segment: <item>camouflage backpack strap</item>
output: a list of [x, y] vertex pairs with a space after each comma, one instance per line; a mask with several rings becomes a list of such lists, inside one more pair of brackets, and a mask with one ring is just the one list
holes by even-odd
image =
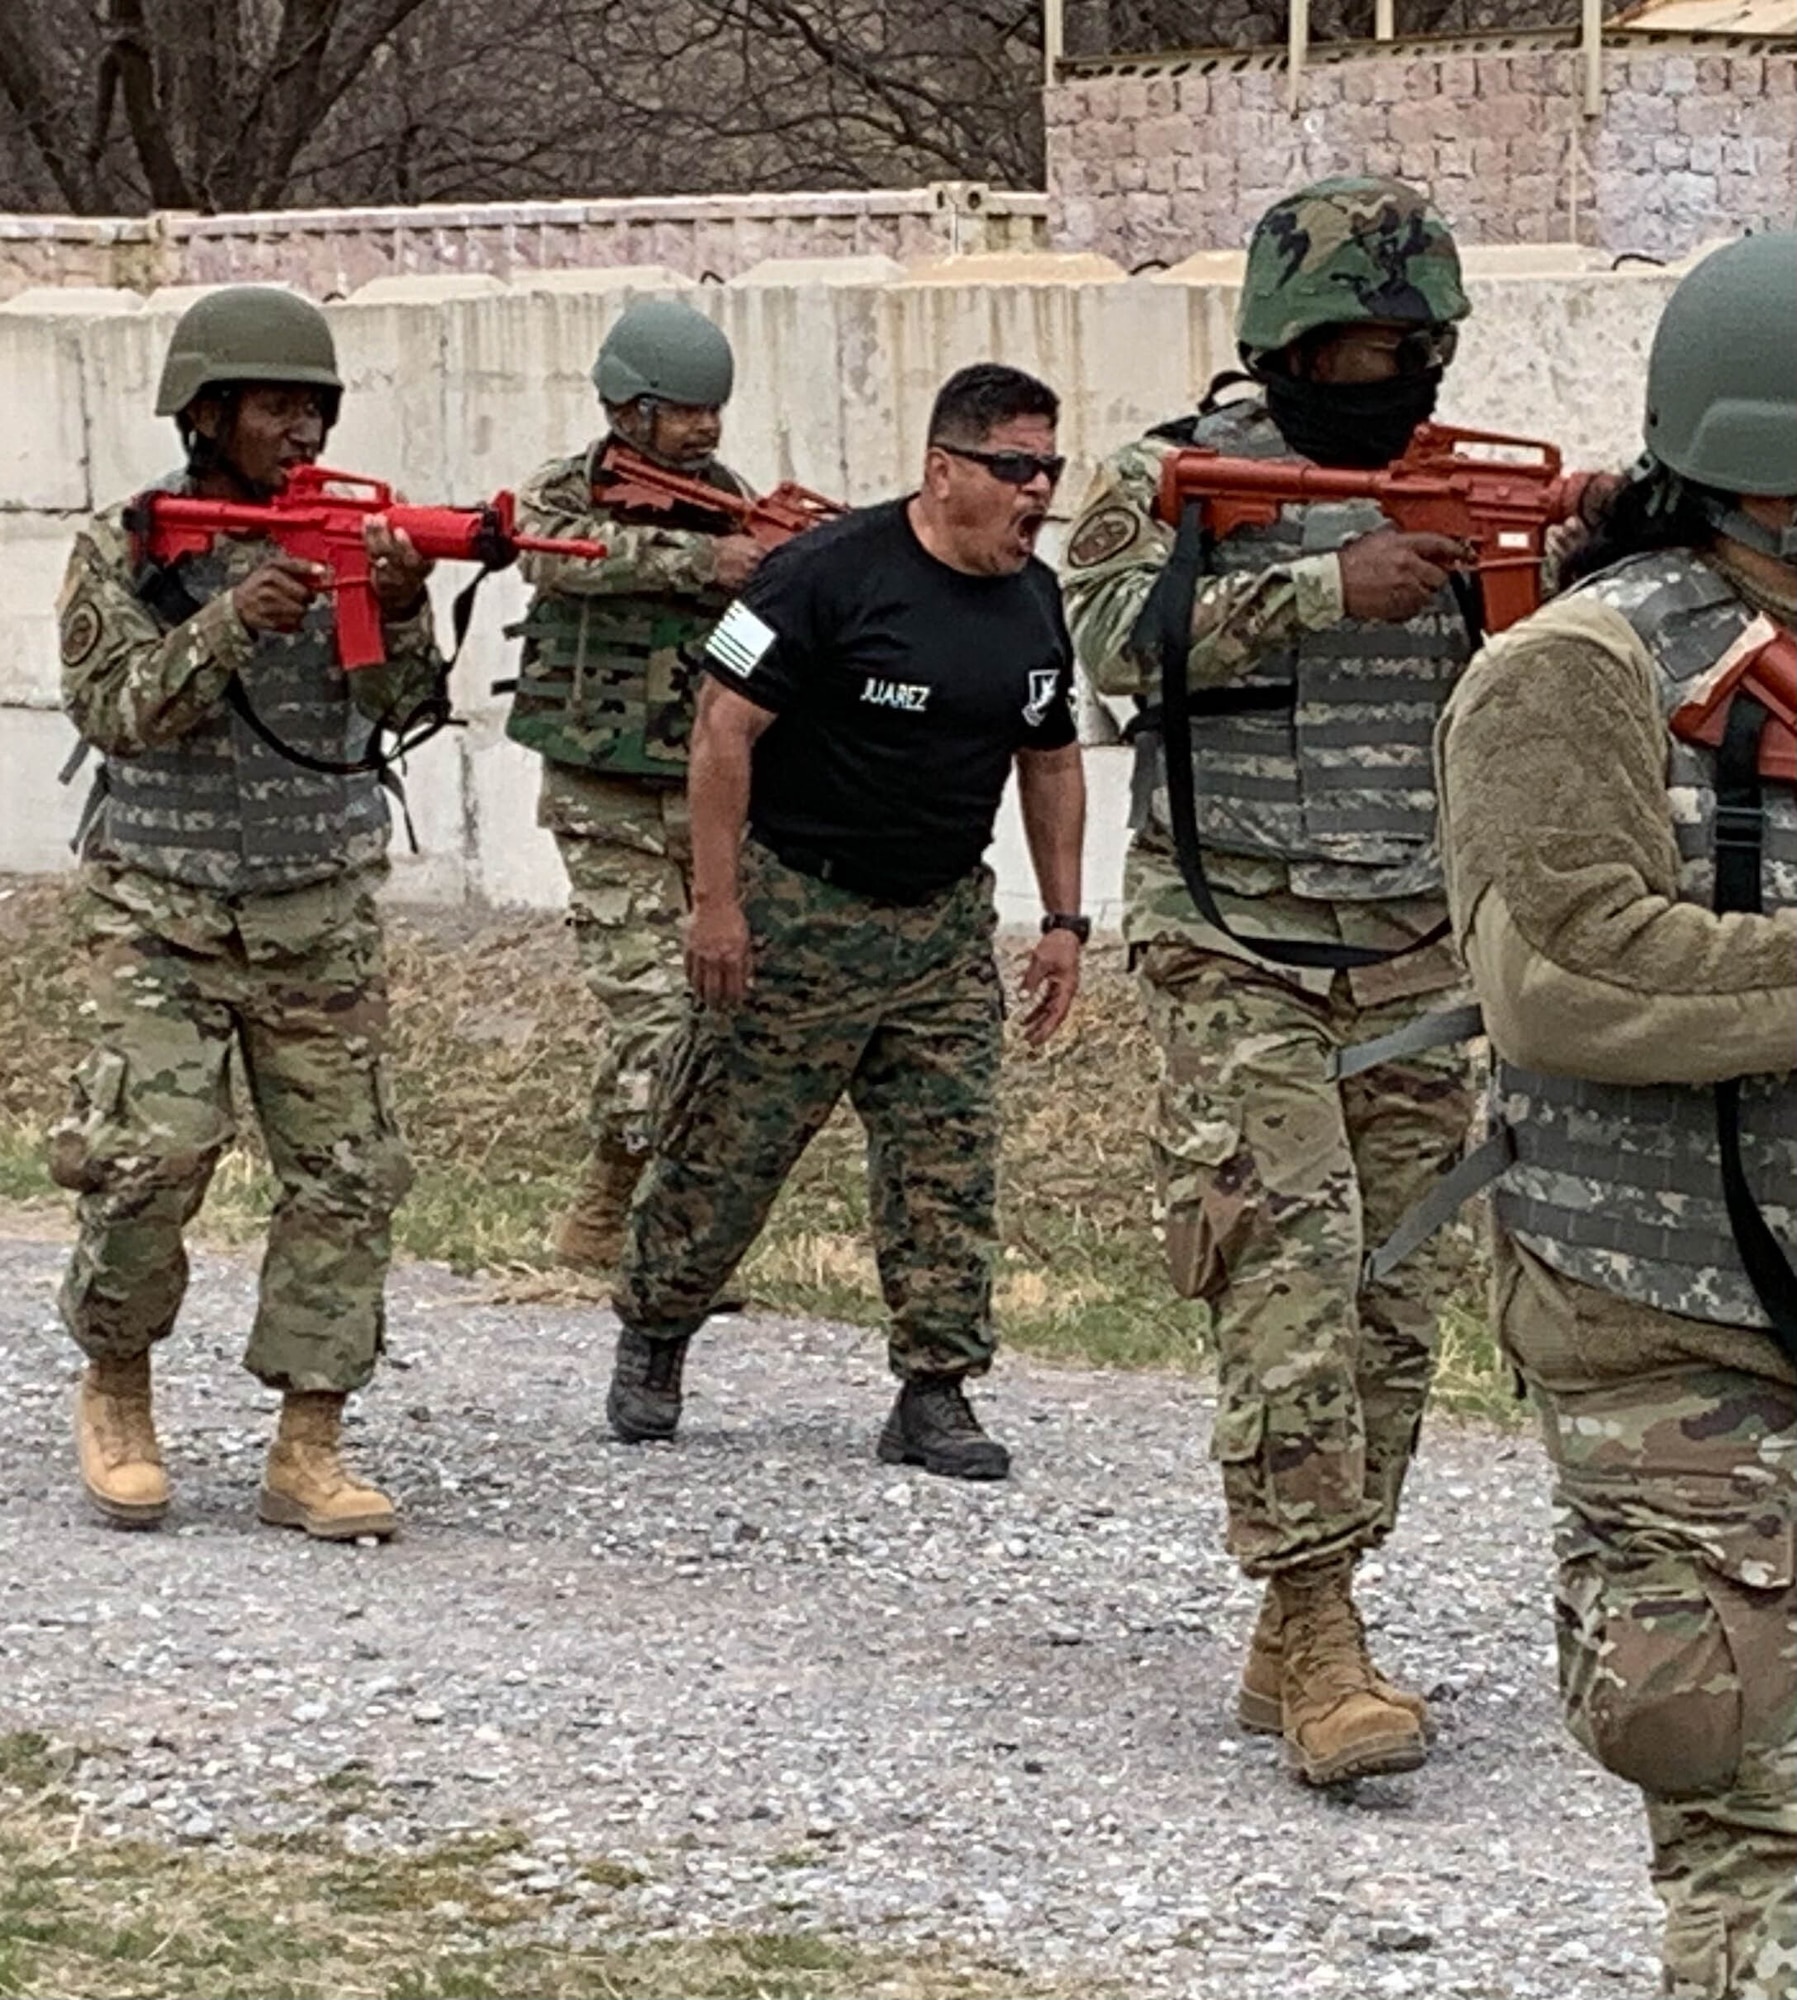
[[[1153, 795], [1164, 782], [1165, 747], [1162, 703], [1138, 695], [1134, 713], [1123, 732], [1123, 740], [1136, 751], [1132, 772], [1128, 825], [1133, 833], [1148, 821]], [[1188, 713], [1211, 716], [1257, 713], [1292, 708], [1295, 698], [1295, 687], [1223, 686], [1187, 691]], [[1145, 435], [1183, 450], [1198, 446], [1207, 419], [1219, 407], [1218, 392], [1222, 387], [1253, 379], [1238, 371], [1226, 371], [1214, 378], [1198, 411], [1152, 427]]]

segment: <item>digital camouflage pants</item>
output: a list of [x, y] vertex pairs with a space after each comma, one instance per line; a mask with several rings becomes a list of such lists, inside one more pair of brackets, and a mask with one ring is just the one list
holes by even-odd
[[546, 763], [538, 818], [554, 835], [570, 884], [569, 912], [580, 966], [599, 1013], [598, 1058], [591, 1086], [589, 1125], [592, 1145], [615, 1144], [638, 1152], [646, 1145], [657, 1064], [685, 1014], [682, 924], [690, 905], [691, 842], [685, 792], [679, 786], [601, 777]]
[[169, 893], [169, 921], [155, 920], [156, 883], [133, 875], [129, 900], [94, 893], [88, 964], [97, 1038], [73, 1077], [71, 1110], [51, 1138], [51, 1173], [78, 1196], [78, 1237], [59, 1297], [65, 1325], [90, 1358], [124, 1357], [143, 1352], [173, 1329], [189, 1276], [182, 1230], [199, 1209], [221, 1153], [234, 1137], [230, 1067], [237, 1054], [278, 1186], [245, 1365], [268, 1386], [293, 1391], [352, 1391], [367, 1382], [382, 1346], [391, 1216], [410, 1183], [410, 1167], [380, 1071], [388, 1016], [379, 924], [371, 892], [338, 884], [233, 902], [181, 888]]
[[1797, 1994], [1797, 1593], [1792, 1580], [1797, 1524], [1797, 1391], [1762, 1377], [1711, 1367], [1577, 1389], [1533, 1385], [1559, 1500], [1557, 1613], [1562, 1698], [1571, 1731], [1608, 1769], [1642, 1788], [1651, 1833], [1653, 1882], [1666, 1907], [1665, 1990], [1683, 2000], [1792, 2000]]
[[982, 1371], [990, 1362], [1002, 996], [993, 950], [992, 876], [982, 868], [921, 907], [881, 904], [789, 870], [753, 841], [743, 851], [744, 905], [755, 947], [755, 981], [747, 1000], [731, 1010], [693, 1009], [666, 1062], [649, 1165], [636, 1197], [616, 1305], [621, 1320], [652, 1337], [691, 1333], [752, 1244], [799, 1156], [845, 1092], [866, 1129], [872, 1230], [890, 1323], [889, 1360], [898, 1376]]
[[1171, 1275], [1177, 1291], [1212, 1304], [1219, 1357], [1219, 1405], [1211, 1450], [1221, 1466], [1231, 1551], [1252, 1576], [1375, 1545], [1392, 1529], [1434, 1366], [1438, 1307], [1457, 1270], [1455, 1239], [1442, 1234], [1378, 1285], [1362, 1285], [1362, 1259], [1463, 1152], [1472, 1108], [1464, 1057], [1447, 1049], [1336, 1081], [1327, 1072], [1334, 1051], [1398, 1028], [1441, 996], [1356, 1006], [1341, 975], [1326, 998], [1310, 995], [1251, 964], [1176, 941], [1150, 945], [1139, 960], [1147, 1011], [1163, 1060], [1153, 1139]]

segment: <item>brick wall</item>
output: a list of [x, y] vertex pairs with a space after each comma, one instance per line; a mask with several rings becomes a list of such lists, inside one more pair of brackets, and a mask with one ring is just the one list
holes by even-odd
[[1602, 116], [1582, 116], [1578, 51], [1551, 49], [1346, 55], [1306, 70], [1296, 113], [1288, 109], [1284, 59], [1220, 56], [1067, 75], [1046, 93], [1050, 241], [1057, 247], [1099, 249], [1132, 268], [1154, 258], [1172, 263], [1197, 248], [1239, 246], [1262, 210], [1293, 186], [1331, 173], [1364, 170], [1424, 183], [1469, 243], [1569, 241], [1662, 257], [1679, 257], [1705, 239], [1797, 213], [1797, 55], [1740, 43], [1721, 53], [1675, 47], [1605, 54]]
[[371, 279], [392, 275], [477, 272], [505, 279], [532, 269], [658, 264], [695, 279], [711, 273], [725, 280], [768, 258], [882, 254], [907, 262], [953, 252], [1038, 247], [1043, 234], [1043, 196], [992, 190], [979, 183], [946, 182], [915, 189], [762, 195], [292, 211], [209, 216], [169, 213], [120, 220], [0, 214], [0, 298], [34, 286], [94, 285], [137, 289], [224, 281], [281, 280], [322, 299], [345, 295]]

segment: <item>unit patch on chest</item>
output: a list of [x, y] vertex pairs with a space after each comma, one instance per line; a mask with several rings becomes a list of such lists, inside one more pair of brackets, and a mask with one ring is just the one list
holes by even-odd
[[932, 689], [927, 685], [902, 683], [870, 677], [865, 681], [861, 698], [862, 702], [886, 708], [916, 713], [924, 713]]

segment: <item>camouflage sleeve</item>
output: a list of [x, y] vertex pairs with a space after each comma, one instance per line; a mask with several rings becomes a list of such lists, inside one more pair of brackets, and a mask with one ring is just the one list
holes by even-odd
[[[1064, 568], [1064, 586], [1070, 623], [1080, 660], [1100, 692], [1113, 695], [1149, 695], [1158, 683], [1159, 662], [1131, 645], [1131, 633], [1173, 545], [1173, 530], [1152, 514], [1162, 456], [1169, 447], [1146, 439], [1126, 447], [1101, 466], [1069, 537]], [[1194, 606], [1189, 674], [1192, 686], [1222, 685], [1250, 670], [1258, 658], [1287, 644], [1302, 631], [1323, 629], [1342, 620], [1339, 560], [1329, 554], [1203, 582]]]
[[1680, 858], [1666, 785], [1667, 736], [1654, 667], [1634, 630], [1610, 606], [1564, 598], [1487, 644], [1452, 696], [1436, 741], [1442, 841], [1450, 909], [1494, 1044], [1528, 1067], [1622, 1084], [1692, 1083], [1790, 1070], [1797, 975], [1792, 912], [1719, 914], [1681, 895]]
[[387, 660], [383, 666], [361, 670], [347, 677], [351, 696], [359, 712], [373, 721], [401, 729], [421, 706], [442, 694], [448, 667], [436, 643], [433, 615], [427, 598], [412, 614], [382, 621]]
[[544, 467], [517, 494], [517, 523], [522, 532], [545, 537], [598, 539], [609, 550], [604, 560], [526, 554], [519, 559], [520, 576], [533, 587], [574, 596], [664, 590], [687, 595], [713, 587], [715, 575], [715, 538], [705, 534], [652, 524], [620, 524], [593, 503], [584, 457]]
[[256, 639], [239, 618], [228, 593], [212, 600], [184, 622], [166, 631], [133, 591], [129, 539], [117, 518], [103, 516], [76, 537], [59, 602], [62, 704], [82, 737], [105, 755], [132, 756], [179, 739], [213, 712], [233, 674], [252, 656]]

